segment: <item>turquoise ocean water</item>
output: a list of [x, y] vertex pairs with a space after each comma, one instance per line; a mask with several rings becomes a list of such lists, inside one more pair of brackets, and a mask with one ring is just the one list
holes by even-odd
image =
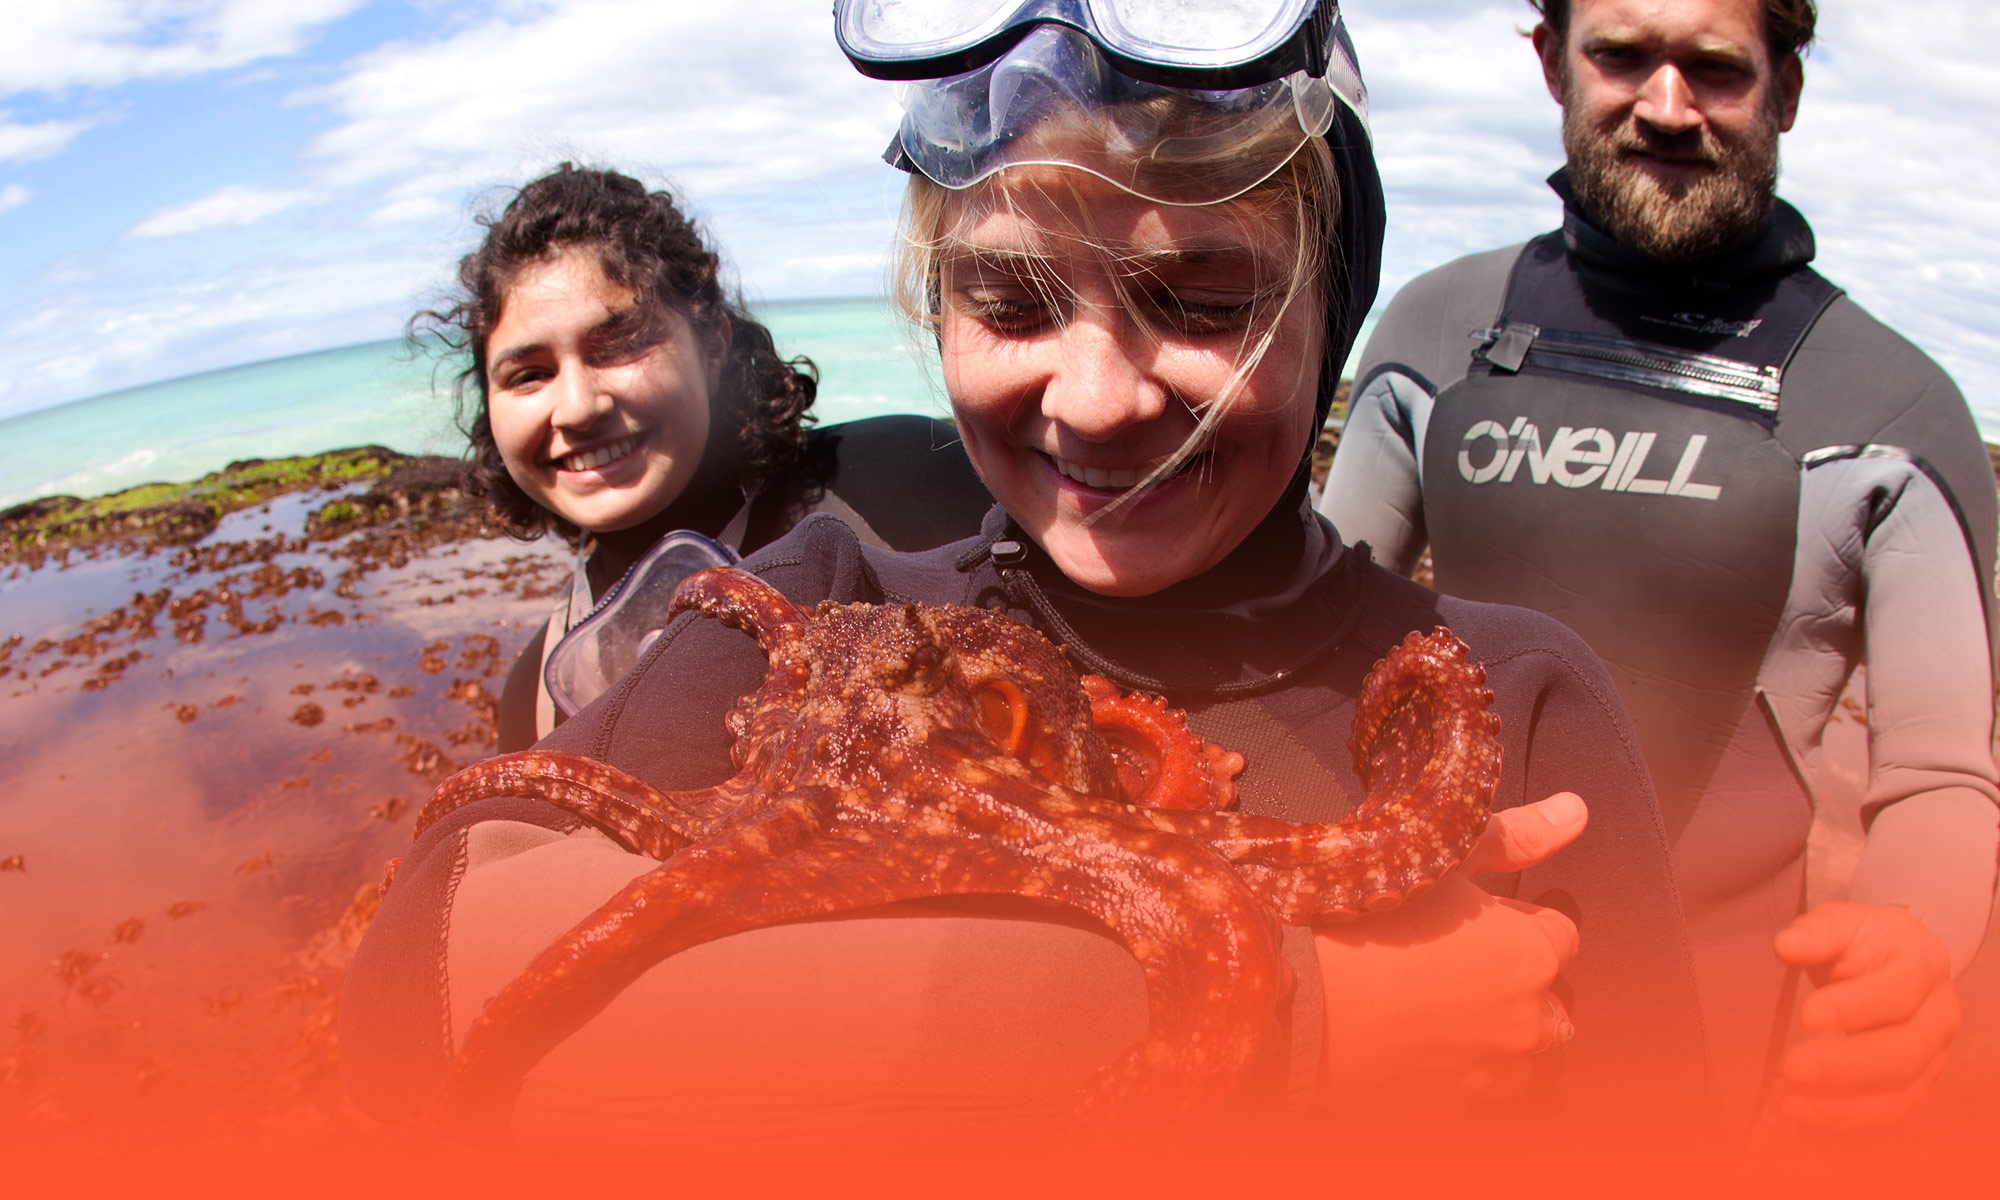
[[[95, 496], [144, 483], [192, 480], [238, 459], [280, 457], [375, 443], [410, 453], [460, 454], [466, 445], [452, 423], [450, 368], [412, 356], [400, 341], [386, 340], [239, 366], [132, 388], [0, 420], [0, 509], [48, 494]], [[934, 351], [914, 347], [901, 319], [882, 298], [771, 302], [755, 310], [772, 330], [782, 353], [810, 355], [822, 370], [816, 411], [825, 424], [890, 413], [949, 414], [937, 376]], [[1988, 441], [2000, 440], [2000, 411], [1973, 408]], [[1356, 346], [1364, 345], [1376, 319], [1364, 323]]]
[[[452, 425], [451, 368], [413, 357], [400, 341], [388, 340], [239, 366], [87, 398], [0, 421], [0, 509], [45, 495], [94, 496], [148, 482], [192, 480], [239, 459], [281, 457], [373, 443], [410, 453], [461, 454], [466, 442]], [[880, 299], [768, 303], [756, 311], [772, 330], [782, 353], [810, 355], [821, 369], [822, 384], [815, 410], [824, 424], [890, 413], [946, 413], [934, 367], [922, 367], [898, 316]]]

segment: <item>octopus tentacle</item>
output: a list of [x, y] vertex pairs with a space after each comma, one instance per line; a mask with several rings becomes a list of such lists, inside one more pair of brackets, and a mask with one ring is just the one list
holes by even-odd
[[[1301, 824], [1248, 814], [1153, 809], [1050, 789], [1040, 806], [1050, 820], [1068, 822], [1095, 818], [1190, 839], [1220, 858], [1277, 917], [1289, 923], [1342, 922], [1416, 898], [1457, 865], [1464, 855], [1427, 863], [1406, 886], [1385, 886], [1366, 863], [1386, 856], [1394, 858], [1404, 849], [1396, 831], [1356, 814], [1339, 823]], [[986, 763], [960, 765], [961, 775], [983, 787], [998, 788], [1017, 781], [1016, 776]]]
[[[1282, 919], [1294, 922], [1352, 920], [1365, 913], [1383, 911], [1423, 894], [1461, 863], [1486, 826], [1500, 773], [1499, 718], [1487, 710], [1493, 701], [1483, 667], [1467, 661], [1467, 647], [1441, 627], [1428, 636], [1412, 633], [1371, 671], [1359, 696], [1349, 744], [1367, 793], [1351, 815], [1338, 823], [1300, 824], [1247, 814], [1167, 811], [1149, 804], [1126, 806], [1074, 795], [1061, 802], [1074, 811], [1090, 811], [1197, 839], [1225, 859]], [[1096, 699], [1116, 690], [1107, 680], [1096, 686], [1086, 679], [1096, 721]]]
[[428, 1129], [469, 1140], [503, 1135], [525, 1073], [566, 1038], [587, 1023], [650, 966], [679, 951], [729, 933], [826, 911], [811, 888], [772, 890], [769, 871], [784, 868], [785, 858], [773, 854], [801, 841], [812, 821], [805, 804], [773, 805], [754, 820], [713, 840], [688, 847], [659, 868], [641, 875], [536, 956], [523, 971], [498, 992], [469, 1027], [423, 1122]]
[[607, 764], [569, 753], [531, 750], [490, 757], [460, 771], [439, 784], [415, 819], [415, 835], [420, 836], [439, 819], [472, 802], [502, 796], [535, 796], [562, 807], [601, 828], [628, 850], [662, 860], [691, 842], [710, 821], [717, 788], [670, 794]]
[[1336, 823], [1303, 825], [1241, 814], [1137, 813], [1137, 819], [1200, 839], [1231, 863], [1284, 919], [1346, 921], [1368, 912], [1383, 911], [1422, 894], [1462, 862], [1486, 827], [1501, 768], [1498, 716], [1488, 711], [1493, 699], [1483, 667], [1467, 661], [1467, 646], [1441, 627], [1428, 636], [1412, 633], [1371, 671], [1358, 698], [1349, 745], [1367, 793], [1352, 815]]
[[1187, 727], [1185, 711], [1168, 708], [1165, 698], [1136, 692], [1121, 696], [1114, 684], [1103, 676], [1085, 675], [1080, 681], [1091, 701], [1093, 725], [1107, 743], [1117, 763], [1121, 786], [1128, 801], [1144, 807], [1165, 809], [1222, 810], [1234, 805], [1237, 793], [1234, 778], [1247, 765], [1243, 756], [1206, 741]]
[[[1149, 1035], [1123, 1058], [1098, 1071], [1081, 1103], [1086, 1111], [1111, 1114], [1141, 1109], [1187, 1111], [1214, 1103], [1275, 1033], [1275, 1008], [1289, 981], [1270, 916], [1254, 895], [1199, 845], [1170, 834], [1081, 815], [1050, 838], [1032, 789], [1015, 783], [1002, 803], [986, 805], [984, 835], [929, 835], [901, 839], [896, 858], [883, 858], [871, 841], [842, 838], [841, 817], [853, 810], [832, 810], [833, 827], [821, 830], [810, 808], [829, 809], [824, 797], [775, 805], [765, 818], [711, 842], [693, 846], [628, 886], [544, 951], [494, 998], [471, 1027], [426, 1119], [431, 1128], [458, 1136], [489, 1137], [502, 1133], [525, 1073], [652, 966], [694, 945], [777, 922], [939, 896], [1004, 894], [1035, 897], [1080, 910], [1102, 922], [1132, 950], [1147, 977]], [[1101, 877], [1107, 863], [1121, 868], [1121, 889], [1106, 890]], [[1170, 903], [1193, 890], [1197, 904]]]
[[[1483, 666], [1469, 661], [1469, 648], [1441, 625], [1428, 635], [1411, 632], [1400, 645], [1376, 664], [1364, 681], [1348, 743], [1358, 771], [1370, 783], [1371, 799], [1380, 785], [1408, 791], [1401, 783], [1412, 772], [1463, 771], [1498, 779], [1500, 747], [1493, 737], [1499, 719], [1486, 711], [1493, 701]], [[1428, 736], [1435, 744], [1427, 752], [1412, 739]]]
[[1289, 923], [1346, 922], [1368, 913], [1384, 911], [1422, 895], [1462, 862], [1485, 823], [1470, 824], [1467, 836], [1446, 841], [1419, 834], [1414, 842], [1390, 820], [1356, 815], [1341, 822], [1299, 825], [1276, 819], [1229, 813], [1208, 814], [1133, 809], [1131, 820], [1200, 840], [1234, 868], [1238, 875], [1281, 919]]
[[[1140, 1111], [1186, 1112], [1211, 1106], [1225, 1096], [1276, 1032], [1275, 1010], [1291, 979], [1280, 952], [1277, 923], [1257, 895], [1198, 841], [1130, 822], [1117, 805], [1101, 811], [1066, 792], [958, 763], [925, 779], [922, 788], [936, 799], [922, 808], [949, 810], [959, 825], [952, 834], [900, 839], [898, 851], [932, 875], [941, 895], [1008, 894], [1049, 901], [1086, 913], [1107, 927], [1132, 952], [1147, 980], [1148, 1035], [1123, 1057], [1098, 1071], [1079, 1100], [1079, 1111], [1098, 1116]], [[836, 815], [836, 825], [870, 820], [850, 807]]]
[[810, 619], [797, 605], [759, 577], [735, 568], [713, 568], [692, 574], [677, 586], [670, 605], [670, 616], [696, 609], [729, 625], [752, 633], [766, 654], [771, 668], [761, 695], [762, 702], [795, 709], [805, 700], [811, 665], [805, 652]]

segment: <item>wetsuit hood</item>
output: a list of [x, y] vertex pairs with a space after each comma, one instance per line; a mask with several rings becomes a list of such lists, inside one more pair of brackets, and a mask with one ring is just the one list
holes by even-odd
[[1378, 293], [1386, 219], [1382, 183], [1372, 149], [1372, 139], [1362, 118], [1343, 105], [1336, 105], [1336, 118], [1326, 137], [1342, 196], [1332, 244], [1328, 247], [1328, 275], [1331, 280], [1326, 307], [1326, 342], [1321, 365], [1315, 410], [1304, 454], [1286, 491], [1270, 512], [1284, 520], [1309, 493], [1314, 450], [1339, 392], [1343, 370]]
[[1338, 106], [1336, 120], [1326, 136], [1342, 192], [1334, 245], [1329, 248], [1329, 272], [1334, 282], [1327, 303], [1327, 340], [1313, 430], [1314, 436], [1324, 426], [1338, 389], [1343, 368], [1351, 352], [1362, 323], [1372, 309], [1379, 287], [1385, 224], [1385, 200], [1370, 136], [1360, 117], [1344, 106]]

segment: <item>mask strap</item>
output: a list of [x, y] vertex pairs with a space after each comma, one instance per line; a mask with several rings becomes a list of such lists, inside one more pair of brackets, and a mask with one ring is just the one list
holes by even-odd
[[745, 492], [744, 504], [716, 535], [714, 540], [726, 546], [740, 555], [754, 505], [761, 492], [761, 484], [752, 487]]

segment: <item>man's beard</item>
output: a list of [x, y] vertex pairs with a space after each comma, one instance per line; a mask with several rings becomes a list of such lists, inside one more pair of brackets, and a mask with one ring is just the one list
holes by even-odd
[[[1610, 131], [1589, 126], [1580, 103], [1565, 103], [1564, 136], [1571, 184], [1586, 216], [1615, 239], [1661, 261], [1679, 264], [1702, 259], [1746, 241], [1758, 230], [1774, 202], [1778, 169], [1779, 124], [1776, 112], [1767, 107], [1752, 128], [1736, 143], [1721, 143], [1706, 126], [1670, 136], [1631, 118]], [[1688, 184], [1658, 182], [1627, 155], [1637, 151], [1672, 158], [1698, 158], [1714, 168]]]

